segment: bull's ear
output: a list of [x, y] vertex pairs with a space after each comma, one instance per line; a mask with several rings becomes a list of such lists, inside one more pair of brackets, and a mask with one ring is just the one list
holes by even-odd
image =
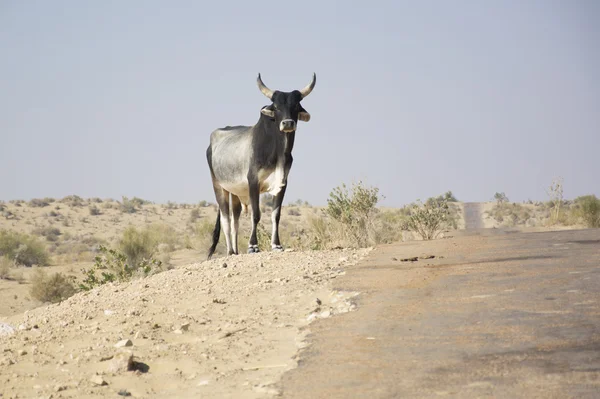
[[261, 109], [261, 113], [266, 116], [270, 118], [274, 118], [275, 116], [275, 112], [272, 104], [268, 106], [266, 106]]
[[304, 122], [309, 122], [311, 117], [309, 113], [301, 106], [300, 105], [300, 110], [298, 115], [298, 119]]

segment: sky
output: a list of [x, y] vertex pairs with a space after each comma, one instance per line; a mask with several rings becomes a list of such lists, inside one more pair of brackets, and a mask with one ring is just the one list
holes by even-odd
[[451, 190], [460, 201], [491, 201], [495, 192], [505, 192], [511, 201], [548, 200], [546, 190], [556, 176], [563, 177], [565, 198], [600, 192], [600, 2], [594, 0], [466, 1], [317, 1], [285, 2], [263, 1], [36, 1], [0, 0], [0, 200], [74, 195], [105, 198], [140, 197], [154, 202], [215, 200], [205, 153], [212, 130], [228, 125], [252, 125], [258, 120], [261, 107], [269, 103], [255, 85], [258, 72], [270, 89], [286, 91], [303, 88], [316, 72], [316, 88], [301, 104], [313, 116], [309, 123], [299, 122], [285, 202], [300, 200], [323, 206], [334, 187], [359, 181], [380, 191], [383, 206], [399, 206]]

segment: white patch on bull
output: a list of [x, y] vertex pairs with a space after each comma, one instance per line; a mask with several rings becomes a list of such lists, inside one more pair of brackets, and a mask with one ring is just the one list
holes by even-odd
[[282, 158], [278, 163], [275, 170], [260, 170], [258, 178], [259, 178], [260, 189], [261, 193], [267, 192], [274, 196], [276, 196], [286, 184], [286, 177], [284, 171], [284, 162]]

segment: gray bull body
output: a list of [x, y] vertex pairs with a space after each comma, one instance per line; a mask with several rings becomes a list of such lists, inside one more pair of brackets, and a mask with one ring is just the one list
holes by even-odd
[[274, 197], [272, 219], [272, 235], [271, 240], [272, 250], [282, 251], [278, 229], [282, 204], [286, 189], [288, 176], [293, 162], [292, 152], [298, 120], [309, 121], [311, 115], [299, 104], [312, 90], [316, 82], [315, 74], [310, 84], [300, 91], [284, 92], [269, 90], [258, 75], [257, 82], [261, 92], [273, 102], [262, 108], [259, 120], [255, 125], [227, 127], [213, 131], [210, 137], [210, 144], [207, 150], [207, 158], [216, 199], [219, 207], [212, 243], [208, 253], [209, 260], [217, 247], [222, 225], [226, 241], [228, 255], [238, 254], [237, 237], [242, 204], [250, 208], [252, 215], [252, 229], [249, 242], [248, 253], [259, 252], [257, 237], [257, 226], [261, 218], [259, 199], [261, 193], [271, 193]]

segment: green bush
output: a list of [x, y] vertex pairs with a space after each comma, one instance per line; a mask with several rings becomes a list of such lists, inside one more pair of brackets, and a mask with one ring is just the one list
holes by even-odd
[[77, 291], [75, 287], [69, 278], [60, 273], [56, 273], [50, 276], [48, 276], [42, 269], [37, 269], [32, 277], [30, 289], [30, 295], [34, 298], [42, 302], [47, 302], [56, 303], [64, 300], [75, 294]]
[[49, 206], [50, 203], [54, 202], [54, 199], [52, 198], [45, 198], [43, 199], [33, 199], [29, 201], [28, 205], [31, 207], [44, 207]]
[[577, 215], [581, 218], [587, 227], [594, 228], [600, 227], [600, 200], [594, 195], [587, 195], [576, 198], [575, 203], [575, 211]]
[[448, 219], [449, 211], [448, 201], [444, 198], [431, 198], [424, 204], [419, 201], [410, 208], [410, 214], [406, 223], [406, 228], [420, 235], [423, 240], [431, 240], [436, 238], [441, 232]]
[[17, 264], [28, 266], [36, 265], [43, 266], [48, 265], [49, 261], [49, 257], [44, 244], [39, 241], [34, 237], [24, 234], [4, 230], [0, 230], [0, 256], [5, 256], [12, 260]]
[[137, 276], [144, 277], [156, 272], [161, 271], [163, 265], [160, 261], [153, 258], [143, 258], [135, 262], [131, 262], [126, 254], [113, 249], [109, 249], [101, 245], [99, 251], [101, 255], [96, 256], [94, 266], [88, 270], [82, 269], [84, 276], [83, 280], [79, 287], [85, 291], [93, 289], [94, 287], [115, 281], [127, 281]]
[[372, 228], [376, 213], [378, 212], [376, 205], [380, 198], [378, 193], [380, 189], [372, 187], [365, 187], [361, 181], [354, 183], [350, 191], [344, 183], [342, 186], [333, 189], [327, 202], [326, 212], [331, 218], [339, 223], [344, 227], [343, 231], [351, 246], [365, 247], [372, 244]]

